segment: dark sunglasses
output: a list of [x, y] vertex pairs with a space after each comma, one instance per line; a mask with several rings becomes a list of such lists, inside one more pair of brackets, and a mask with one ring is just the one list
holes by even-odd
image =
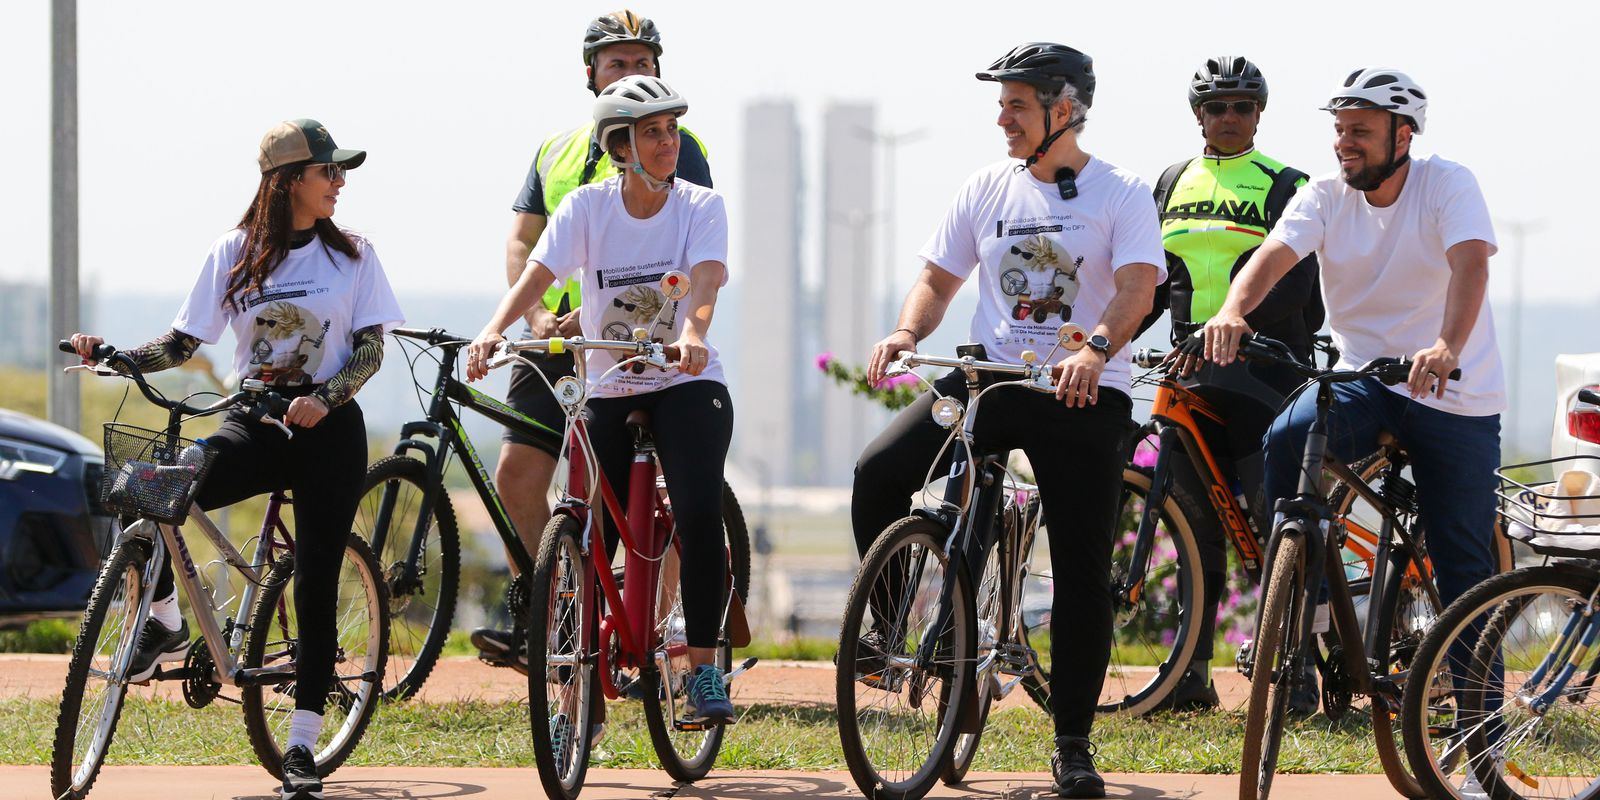
[[1014, 245], [1010, 247], [1010, 251], [1012, 254], [1020, 256], [1024, 261], [1030, 261], [1035, 257], [1034, 253], [1021, 250], [1016, 246]]
[[614, 307], [623, 309], [627, 312], [634, 312], [637, 308], [636, 304], [623, 302], [618, 298], [613, 298], [613, 303]]
[[1213, 116], [1220, 116], [1226, 113], [1230, 108], [1237, 114], [1241, 116], [1252, 114], [1258, 108], [1258, 102], [1253, 100], [1241, 100], [1229, 102], [1219, 101], [1207, 101], [1200, 105], [1206, 113]]

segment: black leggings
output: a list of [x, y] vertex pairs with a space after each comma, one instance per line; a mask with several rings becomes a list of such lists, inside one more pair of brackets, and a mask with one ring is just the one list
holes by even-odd
[[[985, 449], [1022, 449], [1033, 468], [1043, 503], [1054, 581], [1051, 631], [1052, 701], [1056, 735], [1088, 736], [1109, 661], [1113, 619], [1110, 579], [1113, 528], [1120, 496], [1121, 473], [1133, 429], [1130, 398], [1122, 392], [1101, 387], [1097, 405], [1070, 409], [1052, 396], [1021, 388], [997, 390], [983, 398], [973, 436]], [[857, 464], [852, 499], [852, 522], [858, 549], [863, 555], [886, 526], [909, 513], [911, 497], [921, 486], [936, 457], [946, 466], [951, 454], [939, 450], [949, 433], [929, 416], [934, 396], [928, 392], [899, 414], [866, 449]], [[939, 392], [966, 401], [965, 377], [954, 371], [935, 382]]]
[[682, 545], [681, 581], [687, 644], [693, 647], [716, 647], [722, 617], [727, 579], [721, 503], [725, 461], [733, 429], [733, 409], [726, 386], [713, 380], [695, 380], [648, 393], [591, 400], [588, 407], [592, 417], [587, 429], [598, 460], [620, 502], [626, 507], [633, 445], [625, 424], [627, 415], [638, 408], [651, 413], [651, 430], [672, 506], [675, 528]]
[[[337, 643], [336, 604], [344, 551], [360, 497], [367, 455], [364, 420], [360, 407], [352, 400], [334, 409], [313, 428], [293, 427], [294, 439], [287, 439], [279, 429], [241, 415], [229, 414], [217, 432], [204, 439], [219, 451], [211, 471], [197, 496], [196, 503], [208, 511], [281, 488], [292, 491], [295, 535], [294, 600], [298, 629], [296, 708], [322, 713], [332, 679]], [[164, 559], [155, 597], [164, 598], [175, 590], [170, 560]]]

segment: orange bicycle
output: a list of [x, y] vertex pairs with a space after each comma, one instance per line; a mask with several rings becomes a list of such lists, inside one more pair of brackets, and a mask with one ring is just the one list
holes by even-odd
[[[1233, 464], [1222, 456], [1227, 417], [1195, 389], [1197, 382], [1168, 374], [1160, 367], [1167, 353], [1141, 348], [1134, 357], [1135, 364], [1151, 370], [1139, 382], [1157, 386], [1150, 421], [1136, 434], [1138, 443], [1155, 444], [1155, 463], [1141, 466], [1137, 457], [1125, 469], [1122, 513], [1113, 556], [1112, 588], [1117, 616], [1116, 637], [1100, 710], [1145, 713], [1160, 707], [1176, 687], [1199, 645], [1207, 614], [1216, 614], [1216, 605], [1207, 608], [1197, 523], [1214, 520], [1251, 585], [1261, 584], [1264, 557], [1256, 513], [1241, 486]], [[1359, 610], [1369, 593], [1383, 516], [1359, 493], [1343, 482], [1332, 485], [1328, 501], [1344, 527], [1344, 569]], [[1369, 486], [1402, 486], [1414, 495], [1415, 487], [1402, 474], [1406, 462], [1402, 447], [1390, 439], [1375, 453], [1352, 464], [1350, 470]], [[1336, 719], [1351, 708], [1354, 693], [1338, 659], [1317, 653], [1325, 714]], [[1439, 610], [1402, 603], [1397, 606], [1393, 640], [1399, 653], [1412, 652]], [[1419, 588], [1433, 575], [1430, 561], [1409, 565], [1404, 585]], [[1497, 572], [1512, 568], [1511, 544], [1496, 525]], [[1173, 462], [1185, 457], [1199, 479], [1199, 487], [1173, 480]], [[1275, 393], [1263, 384], [1256, 399], [1276, 405]], [[1332, 350], [1327, 338], [1317, 337], [1320, 349]], [[1405, 592], [1406, 597], [1423, 598], [1422, 592]]]

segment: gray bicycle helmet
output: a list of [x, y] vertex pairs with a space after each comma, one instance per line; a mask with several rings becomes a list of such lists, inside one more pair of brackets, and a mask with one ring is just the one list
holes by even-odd
[[1246, 58], [1237, 56], [1220, 56], [1209, 59], [1196, 70], [1189, 85], [1188, 96], [1191, 107], [1195, 107], [1210, 99], [1226, 96], [1243, 96], [1255, 98], [1261, 110], [1266, 108], [1268, 97], [1267, 82], [1258, 67]]

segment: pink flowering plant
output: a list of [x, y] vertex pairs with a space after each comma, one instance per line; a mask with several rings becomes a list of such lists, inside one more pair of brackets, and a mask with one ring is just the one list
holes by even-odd
[[865, 368], [842, 363], [829, 352], [817, 355], [816, 363], [818, 368], [837, 383], [848, 388], [854, 393], [880, 404], [891, 410], [896, 410], [906, 407], [922, 393], [921, 379], [910, 373], [883, 379], [875, 383], [868, 381]]

